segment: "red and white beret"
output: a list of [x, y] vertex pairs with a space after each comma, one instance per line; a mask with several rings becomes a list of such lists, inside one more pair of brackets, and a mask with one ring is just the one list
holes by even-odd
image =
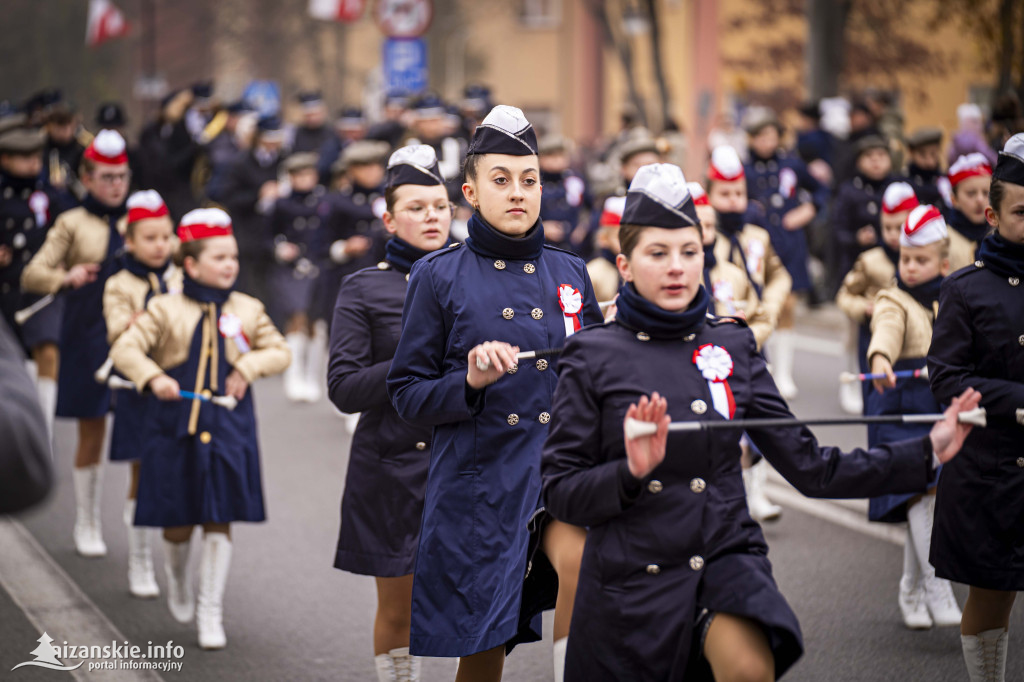
[[970, 177], [979, 176], [992, 176], [992, 169], [988, 161], [985, 156], [978, 152], [974, 152], [969, 154], [960, 156], [949, 169], [949, 178], [951, 185], [955, 187], [961, 182]]
[[905, 182], [894, 182], [887, 187], [884, 193], [882, 203], [882, 210], [883, 214], [893, 214], [914, 209], [919, 206], [919, 202], [911, 185]]
[[744, 169], [738, 153], [732, 146], [722, 145], [713, 150], [708, 172], [709, 179], [728, 182], [740, 179], [745, 177]]
[[928, 245], [945, 239], [948, 233], [946, 223], [939, 209], [929, 204], [919, 206], [911, 211], [903, 225], [900, 238], [900, 246], [917, 247]]
[[625, 206], [626, 196], [613, 196], [607, 198], [604, 203], [602, 212], [599, 221], [599, 226], [604, 227], [618, 227], [621, 223], [621, 219]]
[[123, 164], [128, 162], [125, 139], [115, 130], [104, 129], [97, 134], [84, 152], [83, 156], [95, 162], [104, 164], [115, 165]]
[[178, 227], [178, 237], [182, 243], [218, 236], [228, 236], [233, 234], [231, 219], [226, 212], [219, 208], [194, 209], [183, 216]]
[[169, 214], [168, 209], [159, 193], [154, 190], [137, 191], [129, 197], [126, 204], [128, 211], [127, 223], [133, 223], [145, 219], [161, 217]]
[[689, 190], [695, 206], [709, 206], [710, 204], [706, 193], [702, 185], [696, 182], [688, 182], [687, 186]]

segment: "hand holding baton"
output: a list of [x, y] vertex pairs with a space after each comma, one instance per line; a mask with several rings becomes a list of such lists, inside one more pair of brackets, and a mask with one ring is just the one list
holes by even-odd
[[[203, 402], [208, 402], [234, 411], [239, 402], [232, 396], [212, 396], [208, 397], [191, 391], [179, 390], [180, 397], [187, 399], [197, 399]], [[107, 384], [111, 389], [126, 389], [135, 390], [137, 385], [133, 382], [114, 375], [109, 377]]]
[[109, 357], [94, 374], [94, 379], [101, 384], [108, 383], [113, 367], [113, 359]]
[[[844, 372], [840, 374], [839, 379], [841, 383], [849, 383], [878, 380], [883, 380], [887, 378], [886, 373], [858, 373]], [[924, 367], [919, 369], [894, 371], [893, 374], [896, 378], [914, 378], [929, 379], [928, 367]]]
[[51, 304], [55, 299], [55, 294], [48, 294], [26, 308], [14, 312], [14, 320], [18, 325], [22, 325], [30, 318], [44, 308]]

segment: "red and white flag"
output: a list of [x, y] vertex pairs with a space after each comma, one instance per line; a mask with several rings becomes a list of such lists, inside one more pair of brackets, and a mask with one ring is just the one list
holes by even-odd
[[350, 22], [358, 20], [365, 10], [365, 0], [309, 0], [309, 15], [316, 19], [331, 21]]
[[115, 6], [110, 0], [90, 0], [87, 25], [86, 42], [87, 47], [95, 47], [108, 40], [126, 35], [129, 31], [129, 25], [122, 11]]

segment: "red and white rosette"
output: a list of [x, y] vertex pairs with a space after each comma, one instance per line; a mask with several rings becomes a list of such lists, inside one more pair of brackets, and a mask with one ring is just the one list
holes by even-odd
[[241, 319], [238, 316], [231, 313], [222, 313], [219, 319], [218, 326], [220, 332], [222, 336], [233, 341], [240, 353], [247, 353], [250, 349], [250, 343], [243, 331]]
[[570, 336], [581, 328], [579, 315], [583, 305], [582, 296], [578, 289], [568, 284], [561, 284], [558, 288], [559, 302], [564, 318], [566, 337]]
[[704, 344], [695, 350], [693, 354], [693, 361], [697, 368], [708, 383], [714, 409], [726, 419], [734, 419], [736, 407], [734, 397], [727, 380], [733, 373], [734, 363], [728, 351], [723, 347], [711, 344]]

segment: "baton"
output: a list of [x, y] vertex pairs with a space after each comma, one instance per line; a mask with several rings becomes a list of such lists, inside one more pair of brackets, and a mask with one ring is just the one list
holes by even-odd
[[109, 357], [94, 374], [94, 379], [100, 384], [108, 383], [113, 367], [113, 359]]
[[[237, 407], [238, 401], [232, 396], [213, 396], [209, 397], [189, 391], [179, 390], [180, 397], [187, 399], [197, 399], [203, 402], [208, 402], [228, 409], [233, 410]], [[110, 377], [106, 383], [112, 389], [128, 389], [135, 390], [136, 386], [134, 382], [129, 381], [115, 375]]]
[[26, 308], [16, 311], [14, 315], [14, 320], [18, 325], [22, 325], [31, 317], [44, 308], [52, 303], [55, 299], [55, 295], [51, 293], [46, 295]]
[[[841, 383], [850, 383], [868, 381], [879, 379], [886, 379], [887, 375], [883, 373], [858, 373], [844, 372], [840, 374], [839, 379]], [[916, 378], [929, 379], [928, 367], [924, 367], [919, 369], [894, 371], [893, 374], [896, 378]]]
[[[550, 348], [527, 351], [522, 351], [516, 354], [516, 361], [544, 358], [554, 356], [560, 354], [564, 349], [560, 348]], [[487, 357], [482, 358], [478, 356], [476, 364], [480, 371], [486, 371], [490, 366], [490, 361]]]
[[[778, 418], [702, 421], [683, 421], [670, 423], [669, 430], [675, 432], [703, 431], [717, 429], [738, 429], [743, 430], [783, 426], [861, 425], [868, 424], [895, 423], [911, 424], [916, 423], [935, 423], [945, 419], [945, 415], [941, 413], [934, 414], [878, 415], [874, 416], [823, 418], [818, 419]], [[640, 437], [656, 434], [658, 424], [627, 418], [624, 428], [625, 437], [630, 440]], [[985, 408], [979, 408], [958, 413], [958, 422], [984, 427], [987, 423]]]

